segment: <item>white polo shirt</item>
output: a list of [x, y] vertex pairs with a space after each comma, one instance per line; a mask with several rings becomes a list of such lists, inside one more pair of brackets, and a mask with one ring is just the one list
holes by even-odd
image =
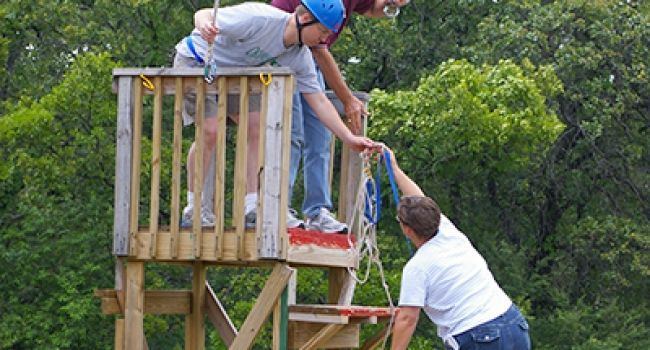
[[403, 270], [399, 305], [421, 307], [438, 328], [438, 335], [444, 340], [491, 320], [506, 312], [512, 303], [509, 298], [498, 285], [484, 260], [464, 234], [458, 230], [446, 216], [442, 215], [438, 234], [420, 247], [412, 258], [408, 261]]

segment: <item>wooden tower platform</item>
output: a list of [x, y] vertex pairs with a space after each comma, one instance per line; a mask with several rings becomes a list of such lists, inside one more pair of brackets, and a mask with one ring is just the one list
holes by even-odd
[[[267, 318], [273, 322], [272, 349], [359, 348], [359, 324], [385, 322], [391, 315], [387, 308], [360, 307], [351, 305], [355, 284], [347, 269], [358, 265], [354, 251], [355, 237], [286, 228], [291, 114], [294, 79], [289, 68], [220, 68], [214, 84], [205, 84], [202, 69], [146, 68], [126, 68], [113, 70], [114, 88], [118, 95], [114, 228], [113, 253], [116, 257], [115, 289], [95, 291], [101, 300], [103, 313], [122, 315], [116, 319], [115, 349], [149, 349], [143, 329], [144, 314], [185, 314], [185, 349], [205, 349], [205, 317], [209, 319], [229, 349], [249, 349]], [[216, 266], [269, 266], [272, 270], [253, 307], [238, 331], [206, 279], [207, 267]], [[196, 94], [195, 139], [197, 143], [194, 187], [194, 221], [189, 229], [180, 227], [183, 150], [182, 103], [184, 94]], [[260, 141], [258, 163], [259, 185], [256, 229], [246, 229], [244, 225], [244, 196], [246, 192], [246, 177], [249, 101], [252, 96], [260, 99]], [[321, 267], [329, 270], [329, 305], [295, 305], [296, 275], [298, 267]], [[178, 263], [192, 266], [192, 290], [149, 290], [145, 288], [144, 268], [150, 263]], [[341, 152], [340, 196], [338, 205], [339, 219], [349, 221], [353, 213], [352, 203], [361, 177], [360, 157], [344, 147]], [[216, 147], [210, 164], [203, 164], [204, 96], [230, 96], [218, 99]], [[207, 204], [216, 216], [215, 227], [200, 227], [199, 209]], [[234, 98], [239, 101], [239, 124], [228, 123], [228, 103]], [[381, 338], [379, 334], [364, 345], [364, 349], [374, 348]], [[272, 78], [269, 84], [263, 84], [262, 75]], [[150, 142], [142, 137], [144, 132], [151, 132]], [[204, 167], [211, 167], [207, 177], [203, 179]], [[358, 94], [360, 98], [367, 101], [367, 94]]]

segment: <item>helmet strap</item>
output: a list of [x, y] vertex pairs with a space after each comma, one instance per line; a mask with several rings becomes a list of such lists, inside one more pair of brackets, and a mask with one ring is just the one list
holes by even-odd
[[299, 17], [297, 13], [295, 13], [295, 19], [297, 27], [298, 37], [298, 41], [299, 47], [303, 47], [302, 34], [302, 29], [305, 27], [318, 23], [318, 21], [312, 19], [311, 21], [305, 23], [301, 23]]

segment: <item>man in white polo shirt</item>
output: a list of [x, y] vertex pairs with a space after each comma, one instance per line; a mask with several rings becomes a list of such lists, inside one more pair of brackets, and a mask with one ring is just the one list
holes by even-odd
[[398, 313], [393, 329], [392, 350], [407, 349], [422, 309], [437, 327], [439, 335], [447, 349], [457, 350], [482, 349], [500, 349], [527, 350], [531, 348], [527, 322], [517, 308], [496, 282], [485, 261], [463, 233], [459, 231], [447, 217], [441, 214], [439, 207], [431, 198], [425, 196], [417, 184], [410, 179], [399, 167], [392, 152], [388, 149], [396, 182], [403, 194], [398, 210], [398, 219], [403, 232], [417, 248], [415, 255], [408, 261], [403, 270]]

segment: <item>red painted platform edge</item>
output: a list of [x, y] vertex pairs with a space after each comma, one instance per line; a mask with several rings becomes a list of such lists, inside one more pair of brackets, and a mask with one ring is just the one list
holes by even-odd
[[[307, 230], [299, 228], [288, 229], [289, 241], [290, 245], [302, 245], [311, 244], [323, 247], [345, 249], [353, 248], [348, 240], [348, 234], [324, 233], [319, 231]], [[355, 242], [355, 238], [353, 233], [350, 238], [353, 246]]]
[[[373, 316], [382, 317], [387, 317], [391, 316], [391, 312], [390, 308], [384, 307], [376, 307], [354, 306], [349, 307], [340, 309], [341, 316], [360, 317], [369, 317]], [[395, 313], [397, 313], [399, 309], [395, 308]]]

